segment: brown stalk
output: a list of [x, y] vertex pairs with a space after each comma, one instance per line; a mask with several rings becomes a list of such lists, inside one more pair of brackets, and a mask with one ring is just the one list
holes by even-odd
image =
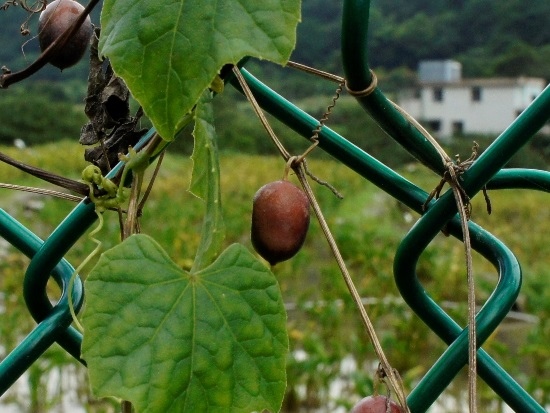
[[[469, 327], [468, 336], [469, 340], [468, 351], [468, 382], [469, 404], [469, 413], [477, 413], [477, 352], [475, 286], [475, 282], [473, 274], [472, 251], [468, 223], [470, 216], [470, 201], [459, 181], [459, 175], [469, 168], [477, 155], [477, 144], [474, 145], [474, 152], [470, 158], [463, 162], [454, 163], [444, 150], [434, 138], [412, 117], [404, 110], [396, 104], [391, 102], [396, 109], [430, 142], [437, 151], [441, 157], [445, 170], [444, 180], [451, 186], [455, 199], [460, 219], [463, 236], [464, 250], [466, 263], [468, 292], [468, 321]], [[427, 202], [440, 191], [444, 182], [443, 180], [438, 186], [430, 195]], [[490, 205], [485, 189], [484, 194], [487, 204], [487, 208], [490, 214]]]

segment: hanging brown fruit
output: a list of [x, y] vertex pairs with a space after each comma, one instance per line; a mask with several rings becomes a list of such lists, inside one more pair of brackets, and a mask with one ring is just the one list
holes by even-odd
[[[44, 51], [76, 21], [84, 9], [82, 5], [73, 0], [56, 0], [47, 5], [47, 7], [40, 13], [38, 29], [39, 32], [38, 37], [41, 50]], [[85, 20], [78, 30], [66, 41], [64, 45], [57, 49], [50, 59], [51, 64], [63, 70], [64, 69], [74, 65], [82, 58], [89, 44], [93, 29], [89, 15]]]
[[285, 180], [280, 180], [265, 185], [258, 190], [253, 199], [253, 204], [251, 234], [251, 239], [253, 246], [258, 253], [272, 265], [293, 257], [299, 250], [303, 244], [307, 233], [310, 217], [310, 204], [306, 195], [300, 188]]

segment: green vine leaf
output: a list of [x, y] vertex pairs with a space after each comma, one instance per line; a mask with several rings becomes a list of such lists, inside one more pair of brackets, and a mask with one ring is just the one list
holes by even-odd
[[225, 234], [222, 210], [220, 182], [220, 170], [212, 104], [212, 98], [210, 92], [205, 92], [199, 101], [195, 110], [194, 147], [192, 156], [193, 162], [193, 172], [190, 187], [190, 191], [205, 202], [205, 211], [200, 242], [191, 272], [195, 272], [211, 264], [221, 251]]
[[142, 106], [160, 135], [167, 140], [172, 140], [179, 129], [181, 118], [192, 109], [202, 93], [215, 79], [220, 69], [227, 63], [237, 64], [245, 55], [269, 60], [281, 64], [286, 63], [295, 45], [296, 37], [296, 27], [300, 19], [300, 0], [105, 0], [101, 17], [100, 53], [109, 58], [116, 73], [123, 78], [132, 94]]
[[152, 238], [139, 234], [130, 237], [122, 243], [103, 254], [86, 281], [87, 305], [82, 319], [85, 330], [81, 353], [87, 362], [92, 389], [97, 397], [114, 397], [131, 401], [139, 413], [231, 412], [278, 411], [282, 403], [286, 381], [285, 365], [288, 348], [285, 311], [277, 282], [273, 274], [242, 245], [234, 244], [224, 251], [212, 265], [199, 272], [192, 274], [182, 271]]

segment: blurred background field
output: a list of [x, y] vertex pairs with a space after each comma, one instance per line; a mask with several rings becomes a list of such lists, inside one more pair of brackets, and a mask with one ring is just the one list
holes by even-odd
[[[303, 250], [293, 259], [274, 268], [287, 304], [292, 353], [288, 361], [288, 389], [285, 401], [286, 411], [335, 411], [338, 406], [347, 408], [361, 395], [370, 394], [375, 366], [373, 353], [330, 251], [317, 223], [313, 222]], [[310, 162], [310, 169], [319, 177], [332, 183], [345, 197], [340, 201], [326, 188], [315, 184], [314, 189], [370, 314], [376, 325], [390, 361], [401, 373], [409, 390], [444, 350], [444, 346], [403, 303], [393, 282], [392, 263], [397, 245], [419, 216], [340, 164], [315, 151]], [[547, 194], [525, 191], [490, 191], [494, 213], [486, 215], [483, 199], [474, 199], [474, 220], [505, 242], [519, 258], [524, 274], [524, 283], [517, 310], [483, 346], [542, 402], [548, 403], [550, 398], [549, 355], [550, 291], [546, 287], [550, 274], [548, 259], [550, 247], [546, 239], [550, 224]], [[181, 268], [188, 268], [193, 260], [202, 221], [202, 202], [187, 191], [192, 164], [188, 156], [168, 153], [142, 217], [142, 230], [156, 238]], [[227, 245], [237, 241], [251, 248], [249, 239], [251, 200], [259, 186], [282, 177], [284, 162], [276, 156], [239, 154], [232, 150], [224, 150], [220, 141], [223, 201]], [[77, 403], [86, 404], [89, 411], [109, 411], [109, 404], [88, 403], [85, 376], [59, 348], [51, 348], [31, 370], [25, 380], [35, 398], [10, 391], [0, 399], [0, 403], [25, 405], [20, 411], [51, 412], [68, 393], [80, 395]], [[461, 324], [467, 319], [466, 279], [462, 244], [440, 234], [422, 256], [417, 271], [426, 288], [436, 300], [446, 303], [447, 309]], [[0, 320], [0, 349], [4, 356], [34, 326], [22, 300], [21, 281], [28, 261], [12, 248], [1, 244], [0, 285], [3, 316]], [[0, 193], [0, 206], [42, 237], [46, 237], [75, 205], [67, 201], [3, 189]], [[63, 139], [59, 142], [22, 149], [2, 146], [1, 151], [24, 162], [77, 179], [83, 167], [82, 146]], [[478, 299], [482, 302], [492, 290], [497, 280], [496, 271], [477, 254], [474, 259]], [[438, 183], [438, 176], [413, 163], [405, 163], [400, 170], [410, 180], [428, 191]], [[0, 175], [4, 182], [50, 187], [6, 165], [0, 165]], [[100, 237], [106, 249], [118, 242], [118, 220], [115, 213], [108, 213]], [[75, 266], [93, 249], [94, 244], [84, 236], [67, 256]], [[68, 370], [75, 380], [64, 381], [47, 399], [42, 396], [45, 388], [52, 385], [52, 372], [61, 378]], [[491, 390], [481, 387], [485, 411], [502, 412]], [[460, 378], [449, 391], [446, 400], [465, 400], [465, 383]], [[56, 287], [51, 285], [51, 297], [56, 298]]]

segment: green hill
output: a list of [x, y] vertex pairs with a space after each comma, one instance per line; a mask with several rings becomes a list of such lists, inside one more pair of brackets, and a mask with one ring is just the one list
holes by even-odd
[[[464, 64], [465, 74], [469, 76], [522, 75], [550, 77], [550, 68], [545, 64], [550, 56], [550, 33], [547, 29], [547, 17], [550, 13], [550, 2], [541, 1], [526, 3], [522, 0], [493, 1], [489, 0], [396, 0], [389, 2], [374, 0], [372, 4], [370, 30], [371, 37], [369, 47], [372, 65], [390, 70], [402, 66], [415, 70], [418, 60], [429, 58], [456, 58]], [[298, 29], [298, 43], [293, 58], [304, 63], [336, 71], [340, 69], [339, 60], [341, 1], [303, 0], [303, 19]], [[38, 51], [36, 39], [31, 39], [36, 33], [36, 15], [29, 20], [30, 36], [22, 37], [19, 33], [20, 26], [26, 22], [26, 13], [19, 7], [12, 6], [0, 13], [0, 64], [15, 69], [31, 61]], [[85, 64], [65, 72], [63, 78], [85, 78]], [[59, 71], [47, 69], [36, 75], [36, 78], [59, 79]], [[99, 24], [99, 12], [93, 14], [93, 22]]]

